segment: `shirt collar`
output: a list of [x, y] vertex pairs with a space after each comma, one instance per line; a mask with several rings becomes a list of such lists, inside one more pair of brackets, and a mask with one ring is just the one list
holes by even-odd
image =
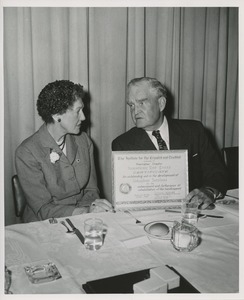
[[[168, 148], [169, 149], [170, 149], [169, 140], [169, 133], [168, 122], [166, 116], [164, 116], [164, 118], [163, 122], [159, 128], [156, 130], [159, 130], [161, 135], [161, 136], [165, 142]], [[158, 150], [158, 144], [156, 138], [152, 135], [152, 131], [146, 131], [152, 141]]]

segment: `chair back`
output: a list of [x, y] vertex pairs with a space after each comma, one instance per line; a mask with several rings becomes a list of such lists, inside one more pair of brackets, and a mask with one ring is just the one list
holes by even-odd
[[237, 146], [235, 147], [227, 147], [222, 149], [222, 154], [225, 164], [227, 168], [228, 176], [228, 189], [232, 189], [239, 188], [239, 147]]
[[17, 175], [14, 175], [12, 178], [12, 186], [14, 198], [15, 210], [15, 214], [16, 216], [21, 218], [23, 214], [26, 203], [26, 201], [24, 193], [21, 186]]

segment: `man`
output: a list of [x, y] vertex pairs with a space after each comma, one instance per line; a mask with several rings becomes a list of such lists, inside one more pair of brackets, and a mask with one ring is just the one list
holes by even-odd
[[[202, 209], [208, 208], [218, 198], [222, 197], [226, 193], [227, 180], [227, 176], [225, 168], [217, 154], [210, 143], [209, 139], [201, 122], [192, 120], [179, 120], [167, 119], [163, 112], [166, 106], [167, 92], [166, 88], [157, 80], [153, 78], [144, 77], [131, 80], [128, 85], [127, 94], [127, 103], [130, 107], [132, 119], [136, 126], [118, 137], [112, 143], [112, 151], [157, 150], [173, 150], [188, 149], [189, 179], [189, 188], [190, 192], [185, 199], [189, 200], [197, 198]], [[158, 130], [160, 132], [153, 132]]]

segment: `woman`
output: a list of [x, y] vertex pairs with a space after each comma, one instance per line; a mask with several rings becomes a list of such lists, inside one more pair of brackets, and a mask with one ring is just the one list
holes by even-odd
[[84, 131], [80, 134], [80, 127], [85, 118], [83, 111], [84, 105], [82, 100], [83, 94], [83, 87], [68, 80], [61, 80], [50, 83], [44, 87], [39, 96], [37, 102], [37, 109], [44, 122], [38, 131], [24, 141], [16, 150], [16, 167], [18, 176], [26, 197], [27, 204], [24, 213], [23, 218], [25, 222], [37, 221], [55, 217], [63, 217], [91, 212], [112, 211], [112, 206], [106, 199], [99, 199], [99, 191], [97, 187], [97, 182], [93, 154], [93, 145], [90, 139]]

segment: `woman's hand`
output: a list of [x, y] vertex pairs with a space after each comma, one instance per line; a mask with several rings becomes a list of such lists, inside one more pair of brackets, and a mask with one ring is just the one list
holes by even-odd
[[89, 212], [89, 207], [76, 207], [73, 212], [72, 215], [72, 216], [77, 215], [84, 214]]
[[93, 212], [95, 213], [107, 211], [114, 212], [113, 206], [112, 205], [108, 200], [104, 199], [96, 199], [90, 206], [89, 212], [91, 213]]

